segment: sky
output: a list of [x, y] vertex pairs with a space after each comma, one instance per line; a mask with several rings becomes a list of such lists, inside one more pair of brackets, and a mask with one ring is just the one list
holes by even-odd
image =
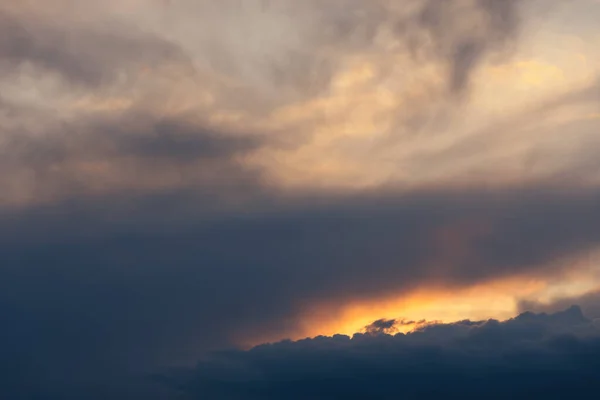
[[[407, 398], [457, 393], [509, 382], [510, 396], [547, 388], [550, 381], [564, 390], [591, 386], [600, 365], [586, 354], [600, 354], [600, 27], [599, 0], [351, 0], [0, 0], [0, 384], [9, 399], [128, 398], [188, 398], [243, 399], [266, 398], [395, 398], [397, 379], [405, 379]], [[445, 389], [435, 394], [417, 377], [427, 373]], [[484, 383], [478, 388], [452, 374], [458, 372]]]

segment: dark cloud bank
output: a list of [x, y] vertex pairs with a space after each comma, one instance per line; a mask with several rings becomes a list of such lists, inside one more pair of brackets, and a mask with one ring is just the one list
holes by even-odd
[[294, 331], [300, 311], [325, 301], [343, 302], [401, 293], [432, 282], [457, 287], [507, 276], [560, 274], [554, 261], [576, 256], [600, 243], [600, 194], [593, 190], [538, 188], [516, 188], [511, 191], [444, 190], [407, 194], [381, 194], [280, 200], [273, 192], [258, 208], [224, 213], [202, 212], [204, 203], [214, 207], [210, 192], [181, 192], [156, 197], [83, 200], [3, 215], [0, 227], [0, 314], [3, 320], [2, 365], [8, 391], [36, 390], [34, 384], [60, 386], [61, 382], [77, 382], [134, 371], [149, 370], [162, 365], [192, 362], [205, 351], [231, 345], [241, 339]]
[[592, 321], [583, 316], [579, 308], [575, 306], [554, 314], [525, 313], [508, 321], [463, 321], [450, 324], [433, 324], [409, 334], [390, 335], [373, 331], [367, 334], [356, 334], [351, 338], [346, 336], [320, 337], [294, 342], [284, 342], [259, 346], [248, 351], [229, 351], [214, 353], [201, 361], [194, 369], [174, 371], [156, 376], [155, 380], [171, 387], [185, 399], [413, 399], [446, 397], [507, 399], [542, 398], [546, 399], [585, 398], [600, 388], [597, 377], [600, 372], [600, 332]]

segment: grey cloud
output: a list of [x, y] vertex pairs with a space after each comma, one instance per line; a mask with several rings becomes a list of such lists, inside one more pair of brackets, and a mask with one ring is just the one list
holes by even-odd
[[97, 117], [83, 118], [73, 123], [64, 123], [58, 126], [46, 128], [43, 136], [36, 132], [20, 131], [6, 134], [2, 151], [4, 160], [11, 160], [24, 166], [32, 166], [39, 162], [43, 168], [48, 168], [52, 162], [66, 161], [70, 158], [95, 159], [109, 159], [115, 156], [132, 156], [141, 158], [158, 160], [165, 159], [175, 163], [183, 163], [200, 159], [214, 159], [229, 160], [233, 155], [250, 151], [259, 147], [261, 143], [259, 136], [218, 131], [209, 127], [204, 127], [197, 123], [185, 121], [185, 118], [171, 117], [162, 118], [136, 112], [116, 117]]
[[[410, 50], [417, 59], [424, 58], [447, 64], [447, 79], [448, 89], [453, 93], [460, 93], [469, 87], [471, 73], [488, 55], [504, 52], [511, 40], [518, 36], [520, 19], [519, 11], [520, 1], [511, 0], [500, 2], [485, 0], [476, 1], [468, 4], [460, 0], [452, 1], [425, 0], [418, 2], [417, 12], [399, 16], [376, 7], [382, 3], [374, 2], [373, 9], [364, 20], [360, 18], [354, 23], [345, 24], [340, 26], [358, 26], [365, 20], [372, 22], [380, 18], [396, 27], [397, 38]], [[363, 31], [369, 33], [367, 41], [374, 41], [377, 32], [377, 28], [371, 27]], [[362, 1], [358, 9], [368, 7]], [[345, 32], [342, 37], [348, 36]]]
[[123, 87], [133, 82], [142, 72], [142, 68], [153, 68], [173, 64], [183, 67], [180, 72], [190, 72], [191, 65], [188, 59], [178, 46], [164, 39], [139, 31], [136, 27], [126, 26], [117, 23], [110, 26], [66, 26], [60, 21], [52, 21], [34, 16], [28, 17], [22, 13], [17, 14], [8, 10], [3, 11], [0, 3], [0, 67], [8, 76], [27, 64], [39, 69], [41, 74], [50, 72], [58, 75], [66, 82], [95, 87], [99, 86], [119, 84]]
[[20, 127], [4, 130], [0, 152], [0, 181], [6, 187], [0, 198], [6, 201], [17, 196], [20, 190], [28, 190], [28, 197], [38, 197], [42, 202], [51, 199], [64, 199], [70, 196], [90, 194], [103, 176], [109, 175], [106, 191], [116, 190], [126, 185], [136, 186], [137, 181], [148, 181], [152, 191], [152, 179], [160, 180], [160, 173], [167, 174], [171, 185], [183, 190], [188, 186], [207, 185], [258, 185], [258, 172], [244, 168], [235, 161], [235, 157], [249, 153], [262, 145], [265, 140], [260, 135], [247, 132], [224, 132], [201, 124], [183, 116], [158, 117], [147, 111], [132, 111], [113, 116], [97, 115], [82, 117], [74, 121], [49, 122], [43, 127]]
[[[189, 77], [216, 91], [217, 99], [227, 90], [226, 107], [236, 108], [235, 102], [264, 108], [260, 93], [248, 94], [241, 85], [215, 90], [215, 77], [195, 69], [195, 63], [208, 62], [221, 74], [240, 79], [243, 85], [256, 83], [275, 92], [274, 104], [283, 105], [287, 84], [304, 90], [316, 82], [319, 90], [324, 90], [330, 77], [345, 61], [348, 55], [368, 53], [375, 48], [378, 31], [385, 25], [404, 26], [396, 32], [401, 44], [416, 40], [422, 56], [445, 63], [463, 51], [462, 19], [474, 18], [486, 26], [476, 39], [477, 54], [463, 54], [469, 61], [458, 68], [465, 77], [486, 52], [494, 52], [512, 32], [516, 3], [512, 1], [497, 9], [486, 2], [475, 2], [464, 16], [460, 1], [445, 2], [417, 1], [417, 12], [404, 15], [397, 10], [390, 11], [385, 2], [337, 1], [324, 5], [320, 2], [268, 4], [266, 9], [261, 2], [248, 2], [240, 15], [233, 1], [211, 6], [206, 2], [194, 3], [178, 2], [176, 15], [194, 26], [187, 35], [171, 34], [167, 39], [156, 26], [121, 18], [112, 20], [102, 13], [85, 24], [69, 19], [57, 21], [41, 13], [26, 12], [0, 5], [0, 67], [9, 72], [27, 72], [26, 65], [33, 66], [40, 79], [51, 73], [57, 74], [67, 82], [83, 85], [83, 89], [117, 96], [132, 91], [143, 68], [152, 68], [155, 79], [167, 78], [170, 83]], [[66, 123], [60, 115], [50, 115], [51, 106], [43, 113], [20, 104], [16, 114], [1, 115], [3, 166], [2, 181], [8, 192], [23, 190], [22, 186], [29, 185], [34, 196], [42, 197], [47, 192], [81, 192], [91, 180], [88, 174], [67, 167], [59, 171], [49, 168], [67, 160], [81, 160], [87, 157], [103, 161], [114, 155], [144, 156], [155, 155], [158, 163], [178, 155], [182, 164], [210, 151], [213, 160], [236, 148], [243, 152], [265, 144], [251, 139], [221, 138], [217, 135], [197, 135], [164, 135], [165, 122], [155, 115], [161, 112], [140, 100], [131, 107], [139, 111], [140, 116], [101, 115], [110, 122], [90, 121], [83, 111]], [[29, 141], [28, 128], [34, 121], [43, 126], [37, 134], [41, 139]], [[167, 84], [160, 96], [148, 89], [142, 99], [174, 95]], [[112, 131], [126, 131], [147, 131], [147, 135], [123, 135], [115, 140]], [[159, 68], [170, 65], [177, 66], [175, 75]], [[224, 21], [230, 21], [233, 29], [223, 32]], [[259, 23], [266, 24], [265, 32], [255, 30]], [[207, 11], [199, 14], [207, 24], [198, 24], [198, 11]], [[131, 121], [137, 117], [148, 118], [147, 122]], [[293, 130], [299, 136], [294, 141], [306, 138]], [[436, 45], [428, 45], [432, 36]], [[208, 130], [202, 126], [190, 129]], [[127, 169], [144, 167], [138, 164]], [[7, 79], [15, 78], [8, 72]]]
[[519, 8], [521, 1], [515, 0], [499, 1], [487, 0], [479, 0], [474, 2], [472, 8], [465, 6], [465, 2], [457, 1], [451, 2], [440, 0], [429, 0], [424, 2], [424, 6], [419, 20], [432, 34], [435, 39], [436, 52], [449, 60], [449, 89], [453, 92], [459, 92], [468, 86], [471, 73], [477, 65], [488, 53], [501, 50], [506, 46], [510, 39], [514, 39], [518, 32], [520, 19]]
[[244, 153], [259, 147], [261, 143], [258, 137], [227, 137], [227, 133], [212, 131], [205, 129], [182, 125], [176, 121], [163, 121], [157, 123], [147, 132], [141, 135], [130, 135], [128, 139], [123, 140], [115, 146], [118, 150], [129, 154], [147, 157], [175, 159], [179, 161], [196, 160], [200, 158], [229, 159], [235, 154]]
[[[383, 1], [333, 1], [326, 4], [312, 0], [301, 3], [288, 1], [273, 3], [254, 1], [243, 3], [225, 1], [220, 3], [180, 1], [170, 5], [170, 11], [178, 17], [179, 26], [167, 35], [156, 22], [130, 23], [112, 21], [108, 24], [101, 13], [89, 27], [78, 24], [65, 26], [38, 15], [28, 17], [27, 13], [15, 13], [7, 9], [1, 13], [0, 62], [13, 69], [27, 62], [46, 70], [59, 73], [65, 80], [88, 84], [117, 83], [121, 85], [134, 79], [143, 67], [174, 64], [181, 67], [180, 72], [193, 73], [192, 60], [251, 86], [257, 85], [262, 94], [272, 90], [281, 102], [291, 91], [312, 95], [325, 89], [332, 75], [345, 61], [345, 56], [390, 50], [378, 49], [377, 36], [385, 26], [396, 26], [396, 39], [406, 47], [411, 43], [421, 56], [449, 65], [449, 87], [457, 92], [467, 87], [470, 73], [486, 55], [502, 50], [507, 41], [517, 33], [519, 2], [512, 0], [501, 3], [480, 0], [468, 5], [460, 0], [445, 1], [421, 0], [411, 3], [416, 12], [402, 12]], [[232, 92], [227, 101], [238, 102], [245, 96], [239, 96], [240, 85], [236, 85], [237, 96]], [[473, 23], [476, 29], [465, 29], [464, 23]], [[254, 101], [260, 103], [260, 92], [255, 94]]]
[[218, 352], [200, 360], [195, 368], [157, 375], [155, 380], [179, 391], [184, 398], [247, 399], [284, 398], [289, 399], [331, 399], [354, 398], [388, 399], [397, 398], [429, 398], [444, 396], [465, 398], [526, 399], [532, 397], [558, 399], [597, 390], [600, 385], [595, 377], [600, 370], [600, 333], [576, 306], [555, 314], [524, 314], [504, 322], [492, 320], [475, 322], [469, 321], [429, 326], [410, 334], [335, 336], [263, 345], [247, 351]]
[[[144, 18], [145, 12], [137, 19], [113, 18], [95, 9], [99, 16], [86, 15], [88, 24], [74, 23], [72, 18], [61, 21], [53, 20], [42, 13], [17, 12], [6, 6], [0, 6], [0, 68], [7, 72], [7, 80], [15, 77], [10, 72], [29, 73], [27, 66], [33, 66], [35, 79], [43, 80], [47, 74], [58, 74], [66, 82], [84, 86], [80, 89], [115, 95], [137, 92], [142, 69], [149, 68], [153, 79], [180, 84], [183, 79], [192, 78], [198, 89], [207, 87], [219, 105], [229, 109], [243, 109], [265, 112], [301, 97], [310, 97], [326, 89], [331, 78], [354, 55], [402, 53], [412, 48], [415, 61], [432, 61], [448, 70], [448, 85], [454, 93], [464, 91], [474, 68], [488, 56], [501, 51], [518, 30], [518, 1], [507, 1], [500, 5], [487, 1], [478, 1], [466, 6], [459, 0], [442, 2], [430, 0], [414, 1], [415, 10], [408, 13], [390, 6], [388, 2], [363, 0], [323, 2], [313, 0], [301, 3], [289, 1], [273, 3], [254, 1], [243, 3], [227, 1], [220, 3], [179, 1], [168, 6], [179, 22], [168, 31], [154, 20]], [[387, 26], [395, 27], [394, 36], [400, 47], [391, 50], [378, 42], [378, 34]], [[144, 98], [160, 102], [160, 96], [167, 98], [173, 94], [168, 83], [157, 92], [143, 89]], [[416, 105], [414, 122], [429, 119], [430, 103]], [[305, 140], [306, 136], [292, 129], [295, 143]], [[477, 30], [464, 29], [469, 22], [477, 25]], [[23, 115], [25, 119], [34, 120], [34, 115]], [[61, 122], [48, 116], [53, 125]], [[146, 108], [141, 100], [135, 107]], [[175, 66], [174, 71], [163, 67]], [[151, 84], [144, 80], [142, 86]]]

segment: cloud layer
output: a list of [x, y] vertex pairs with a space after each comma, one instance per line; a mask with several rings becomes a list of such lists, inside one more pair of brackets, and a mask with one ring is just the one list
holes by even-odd
[[[323, 302], [336, 304], [409, 292], [418, 286], [434, 284], [457, 288], [510, 276], [560, 276], [563, 263], [558, 260], [568, 260], [597, 245], [600, 239], [597, 191], [515, 190], [511, 192], [445, 192], [404, 195], [375, 195], [352, 198], [311, 200], [293, 206], [272, 198], [270, 209], [222, 214], [211, 212], [210, 196], [177, 193], [148, 200], [134, 198], [85, 203], [81, 201], [4, 217], [2, 225], [2, 308], [8, 319], [6, 333], [10, 339], [2, 345], [37, 359], [36, 364], [83, 370], [80, 360], [97, 360], [93, 367], [137, 366], [191, 360], [207, 349], [269, 333], [287, 335], [296, 330], [300, 315]], [[44, 332], [44, 336], [32, 343], [23, 339], [23, 332]]]

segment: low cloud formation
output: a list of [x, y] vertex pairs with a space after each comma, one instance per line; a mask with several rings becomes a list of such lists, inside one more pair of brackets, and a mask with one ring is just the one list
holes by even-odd
[[454, 396], [461, 398], [525, 399], [533, 397], [557, 399], [591, 392], [600, 388], [597, 376], [600, 371], [600, 330], [575, 306], [555, 314], [538, 314], [526, 313], [507, 321], [466, 321], [428, 326], [409, 334], [336, 336], [262, 345], [247, 351], [218, 352], [200, 361], [196, 368], [159, 376], [155, 379], [180, 391], [183, 398], [244, 399], [284, 398], [289, 399], [328, 399], [361, 398], [379, 399]]

